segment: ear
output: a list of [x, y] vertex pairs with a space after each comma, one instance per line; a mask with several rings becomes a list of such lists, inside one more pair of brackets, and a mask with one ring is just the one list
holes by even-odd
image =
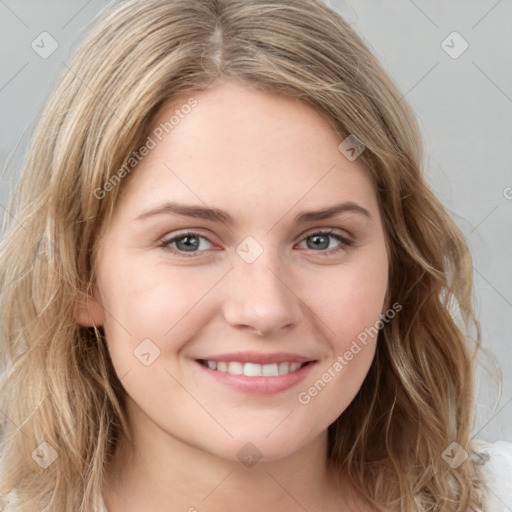
[[99, 327], [104, 325], [105, 317], [100, 295], [95, 285], [88, 291], [80, 291], [74, 309], [74, 316], [79, 325], [86, 327]]

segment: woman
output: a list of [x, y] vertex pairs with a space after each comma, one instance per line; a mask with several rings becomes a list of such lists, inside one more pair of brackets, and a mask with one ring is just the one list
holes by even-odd
[[2, 245], [1, 284], [5, 375], [1, 395], [4, 414], [0, 491], [14, 510], [221, 510], [441, 510], [445, 511], [506, 510], [506, 471], [512, 472], [511, 443], [488, 444], [472, 440], [474, 361], [481, 339], [472, 307], [472, 266], [465, 238], [427, 185], [422, 172], [421, 140], [414, 120], [401, 95], [358, 36], [332, 11], [317, 1], [130, 0], [105, 9], [57, 86], [38, 125], [11, 212], [14, 221]]

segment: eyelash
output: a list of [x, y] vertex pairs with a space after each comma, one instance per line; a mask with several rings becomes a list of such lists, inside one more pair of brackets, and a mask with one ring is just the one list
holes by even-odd
[[[327, 257], [341, 250], [348, 248], [353, 244], [354, 240], [350, 239], [331, 229], [324, 230], [319, 230], [305, 236], [302, 240], [318, 235], [328, 235], [342, 243], [339, 246], [331, 249], [319, 251], [312, 251], [321, 253], [321, 257]], [[166, 240], [162, 240], [160, 246], [162, 248], [166, 251], [179, 256], [180, 257], [190, 258], [199, 257], [203, 251], [197, 251], [186, 253], [188, 252], [175, 249], [169, 247], [170, 244], [187, 237], [195, 237], [202, 238], [209, 241], [207, 237], [195, 232], [185, 232]]]

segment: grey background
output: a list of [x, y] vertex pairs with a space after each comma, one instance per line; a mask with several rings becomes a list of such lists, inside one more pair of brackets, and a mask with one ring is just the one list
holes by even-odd
[[[483, 344], [498, 360], [503, 374], [502, 394], [498, 396], [498, 386], [483, 370], [479, 370], [475, 437], [489, 441], [500, 439], [512, 440], [512, 80], [512, 0], [445, 1], [409, 0], [384, 1], [378, 0], [325, 1], [346, 18], [369, 45], [398, 85], [418, 118], [424, 137], [429, 181], [470, 241], [475, 265], [477, 310], [482, 324]], [[70, 56], [83, 37], [89, 23], [108, 2], [103, 0], [0, 0], [0, 136], [0, 163], [5, 171], [0, 177], [0, 215], [4, 215], [7, 203], [8, 190], [15, 178], [25, 153], [31, 130], [57, 78], [65, 69]], [[58, 49], [46, 59], [41, 58], [30, 46], [46, 30], [58, 43]], [[455, 31], [468, 43], [468, 49], [455, 59], [447, 54], [441, 44], [452, 46], [451, 52], [461, 51], [463, 40], [448, 36]], [[482, 358], [482, 362], [492, 368], [492, 359]]]

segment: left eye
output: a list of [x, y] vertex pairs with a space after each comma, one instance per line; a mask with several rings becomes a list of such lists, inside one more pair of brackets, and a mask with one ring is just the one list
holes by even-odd
[[[208, 244], [212, 244], [207, 238], [197, 233], [191, 232], [186, 232], [167, 240], [161, 241], [161, 247], [167, 251], [180, 256], [187, 257], [195, 257], [208, 248], [202, 247], [201, 240], [205, 240]], [[306, 242], [309, 249], [319, 252], [330, 254], [345, 249], [353, 243], [353, 241], [340, 233], [329, 230], [315, 232], [306, 236], [302, 243]], [[340, 242], [336, 247], [330, 247], [330, 238]], [[174, 243], [175, 247], [171, 247]]]
[[[350, 246], [353, 242], [352, 240], [337, 232], [329, 230], [330, 231], [324, 231], [316, 232], [305, 237], [305, 242], [312, 241], [308, 248], [323, 249], [329, 249], [326, 251], [322, 251], [328, 254], [341, 250]], [[334, 239], [340, 242], [338, 246], [334, 247], [335, 248], [330, 247], [330, 243], [329, 238]]]

